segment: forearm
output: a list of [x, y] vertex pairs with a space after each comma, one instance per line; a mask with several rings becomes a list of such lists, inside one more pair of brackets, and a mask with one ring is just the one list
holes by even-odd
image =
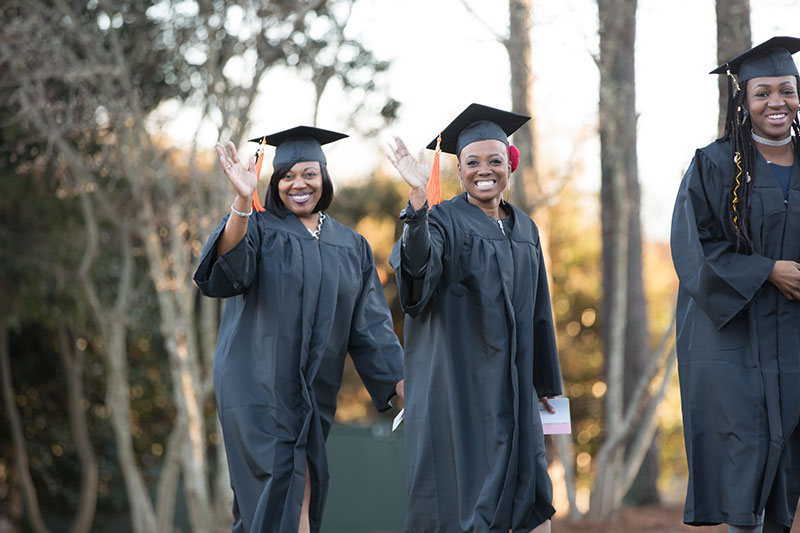
[[401, 249], [402, 259], [402, 266], [405, 272], [412, 277], [418, 277], [424, 272], [430, 253], [431, 246], [429, 228], [425, 202], [418, 208], [414, 208], [414, 204], [410, 202], [410, 206], [415, 212], [407, 214], [411, 216], [401, 216], [404, 220], [404, 225]]
[[[217, 252], [218, 257], [223, 255], [235, 247], [244, 237], [247, 231], [249, 217], [244, 217], [232, 212], [227, 221], [218, 243]], [[246, 213], [251, 212], [251, 200], [238, 194], [233, 204], [233, 208], [240, 212]]]

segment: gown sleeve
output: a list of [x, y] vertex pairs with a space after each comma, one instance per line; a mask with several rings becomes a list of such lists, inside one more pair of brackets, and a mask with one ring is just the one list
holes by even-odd
[[390, 258], [390, 263], [396, 273], [400, 304], [406, 314], [415, 318], [426, 308], [431, 298], [435, 293], [443, 273], [447, 245], [440, 221], [430, 220], [427, 204], [415, 211], [410, 204], [401, 212], [400, 219], [404, 222], [403, 237], [396, 245]]
[[249, 220], [246, 234], [239, 243], [222, 256], [217, 257], [217, 248], [225, 225], [230, 215], [226, 215], [220, 224], [210, 236], [203, 250], [199, 264], [194, 274], [194, 280], [203, 294], [210, 297], [227, 298], [241, 294], [246, 291], [255, 278], [259, 263], [260, 233], [255, 215]]
[[554, 325], [546, 270], [542, 251], [540, 246], [538, 252], [539, 265], [536, 295], [534, 306], [534, 373], [533, 378], [534, 386], [539, 397], [552, 396], [558, 396], [562, 394], [562, 383]]
[[357, 371], [378, 410], [383, 411], [390, 407], [389, 400], [395, 395], [395, 386], [402, 379], [402, 349], [393, 328], [392, 320], [382, 287], [376, 271], [372, 252], [366, 240], [361, 237], [361, 260], [362, 278], [361, 291], [355, 309], [350, 331], [348, 349]]
[[671, 236], [671, 247], [674, 264], [681, 286], [711, 320], [718, 329], [722, 329], [746, 307], [766, 280], [773, 268], [774, 261], [756, 253], [748, 255], [736, 252], [736, 244], [725, 233], [723, 225], [727, 218], [722, 199], [728, 197], [726, 180], [716, 179], [725, 170], [719, 169], [703, 151], [698, 150], [680, 185], [673, 214]]

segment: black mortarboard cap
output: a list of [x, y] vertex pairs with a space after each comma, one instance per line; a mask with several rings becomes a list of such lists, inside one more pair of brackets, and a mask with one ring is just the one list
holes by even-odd
[[798, 70], [791, 56], [800, 50], [800, 38], [781, 36], [770, 39], [730, 59], [711, 72], [711, 74], [725, 74], [728, 69], [734, 74], [739, 82], [759, 77], [774, 77], [791, 75], [798, 76]]
[[299, 126], [263, 137], [250, 139], [250, 142], [260, 143], [265, 142], [269, 145], [277, 147], [273, 161], [273, 167], [284, 163], [306, 161], [316, 161], [325, 164], [326, 158], [321, 146], [348, 137], [346, 134], [308, 126]]
[[[441, 150], [447, 153], [458, 155], [465, 146], [473, 142], [490, 139], [498, 140], [508, 145], [508, 137], [529, 120], [529, 116], [494, 108], [479, 104], [473, 103], [458, 115], [441, 133]], [[426, 147], [430, 149], [436, 149], [436, 138]]]

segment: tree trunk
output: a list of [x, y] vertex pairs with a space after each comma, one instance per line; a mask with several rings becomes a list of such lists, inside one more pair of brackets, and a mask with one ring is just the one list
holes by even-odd
[[137, 464], [131, 429], [130, 402], [130, 387], [128, 376], [126, 315], [128, 310], [133, 274], [132, 245], [128, 228], [117, 225], [122, 256], [122, 264], [116, 289], [116, 300], [112, 307], [107, 307], [101, 303], [90, 270], [99, 248], [99, 233], [97, 220], [92, 203], [87, 194], [80, 196], [86, 231], [86, 248], [77, 277], [90, 306], [102, 340], [98, 350], [104, 362], [106, 378], [106, 403], [109, 410], [120, 465], [128, 496], [133, 533], [149, 533], [156, 529], [155, 512], [142, 474]]
[[192, 531], [199, 533], [209, 532], [213, 528], [211, 503], [207, 475], [205, 423], [203, 417], [203, 398], [196, 341], [194, 343], [193, 304], [188, 281], [189, 266], [181, 261], [185, 254], [177, 223], [166, 229], [172, 253], [165, 252], [159, 233], [160, 225], [155, 215], [151, 200], [145, 193], [141, 198], [143, 224], [149, 234], [143, 235], [150, 276], [156, 288], [160, 311], [161, 329], [169, 357], [174, 396], [179, 424], [186, 428], [183, 451], [180, 455], [182, 467], [185, 493]]
[[186, 437], [186, 429], [178, 423], [172, 430], [167, 442], [157, 492], [157, 532], [173, 531], [174, 515], [178, 485], [181, 469], [180, 457]]
[[511, 189], [511, 201], [519, 208], [527, 213], [532, 211], [527, 196], [526, 184], [535, 184], [538, 191], [535, 161], [535, 143], [533, 109], [533, 79], [531, 65], [531, 58], [532, 0], [509, 0], [509, 37], [504, 43], [508, 53], [510, 66], [512, 111], [531, 116], [531, 119], [514, 133], [514, 141], [520, 153], [519, 166], [512, 176]]
[[84, 401], [82, 380], [83, 376], [83, 354], [76, 354], [73, 349], [73, 339], [64, 324], [58, 326], [59, 352], [64, 367], [67, 384], [67, 403], [70, 425], [80, 462], [81, 468], [81, 486], [79, 502], [71, 529], [72, 533], [80, 533], [89, 532], [93, 523], [96, 509], [98, 481], [98, 463], [92, 444], [84, 409], [82, 405]]
[[128, 378], [128, 369], [126, 343], [127, 328], [118, 321], [109, 325], [104, 336], [104, 346], [102, 350], [105, 354], [107, 384], [106, 403], [109, 409], [116, 442], [120, 465], [127, 490], [132, 525], [134, 533], [147, 533], [155, 531], [156, 524], [154, 509], [143, 477], [137, 463], [132, 437], [130, 422], [130, 386]]
[[30, 474], [27, 452], [21, 419], [16, 407], [16, 402], [11, 375], [8, 326], [6, 320], [0, 316], [0, 372], [3, 401], [14, 451], [14, 460], [21, 483], [25, 504], [33, 531], [40, 533], [48, 531], [42, 516], [35, 487]]
[[[600, 72], [599, 125], [601, 145], [601, 205], [603, 245], [603, 309], [606, 320], [603, 324], [607, 382], [605, 435], [607, 439], [618, 432], [622, 425], [623, 406], [630, 396], [633, 386], [649, 358], [649, 336], [642, 275], [642, 255], [640, 213], [640, 193], [638, 179], [636, 145], [635, 77], [634, 60], [636, 0], [598, 0], [600, 47], [599, 67]], [[623, 466], [624, 448], [602, 448], [596, 459], [596, 476], [591, 507], [592, 516], [605, 516], [613, 511], [618, 504], [612, 495]], [[654, 471], [645, 482], [645, 492], [656, 495]]]
[[[749, 0], [716, 0], [717, 38], [717, 59], [719, 65], [743, 52], [751, 47], [750, 9]], [[725, 75], [718, 76], [719, 100], [718, 133], [720, 137], [724, 132], [727, 113], [727, 80]]]
[[[213, 484], [214, 518], [217, 529], [222, 530], [231, 523], [233, 519], [232, 515], [233, 493], [231, 488], [221, 424], [217, 415], [214, 428], [217, 438], [215, 457], [216, 461], [213, 476]], [[220, 316], [221, 305], [218, 299], [200, 297], [198, 303], [200, 310], [200, 349], [206, 368], [213, 368], [213, 362]], [[212, 383], [204, 386], [209, 396], [212, 396], [213, 390]]]

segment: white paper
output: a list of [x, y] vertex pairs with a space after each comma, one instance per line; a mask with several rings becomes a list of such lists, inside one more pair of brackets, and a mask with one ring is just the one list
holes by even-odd
[[404, 419], [404, 408], [400, 410], [400, 411], [395, 417], [393, 421], [392, 427], [392, 431], [394, 431], [397, 429]]
[[555, 409], [555, 413], [546, 412], [540, 402], [539, 407], [539, 411], [544, 433], [545, 434], [567, 434], [571, 433], [571, 423], [569, 405], [569, 398], [554, 398], [548, 400], [551, 406]]

